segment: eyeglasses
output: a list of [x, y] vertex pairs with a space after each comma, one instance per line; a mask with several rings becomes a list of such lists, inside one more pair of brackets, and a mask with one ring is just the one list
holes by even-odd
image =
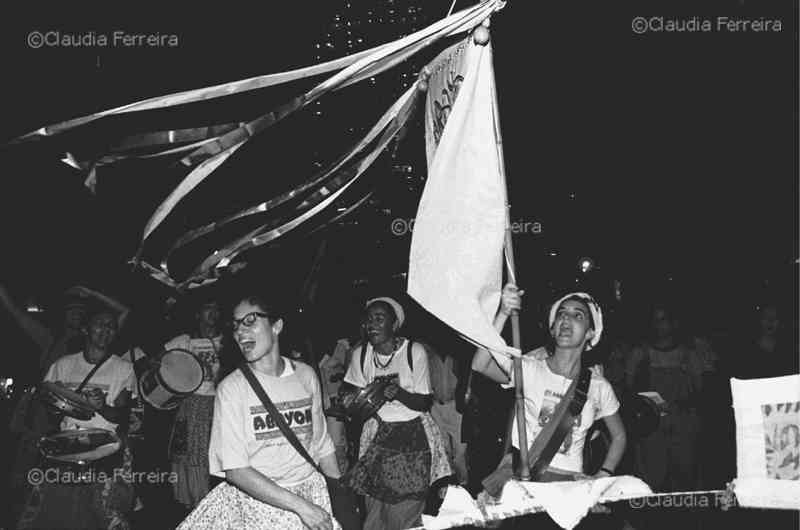
[[268, 318], [268, 314], [260, 312], [252, 312], [247, 314], [240, 319], [232, 319], [230, 324], [232, 331], [236, 331], [242, 323], [247, 328], [252, 327], [256, 322], [259, 317], [264, 318]]

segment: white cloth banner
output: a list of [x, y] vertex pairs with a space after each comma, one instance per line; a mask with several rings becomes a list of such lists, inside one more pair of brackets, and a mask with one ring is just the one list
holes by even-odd
[[800, 374], [781, 377], [747, 380], [731, 378], [731, 386], [736, 425], [737, 461], [737, 477], [734, 482], [733, 490], [741, 507], [800, 509]]
[[430, 74], [426, 105], [426, 138], [428, 157], [428, 179], [421, 198], [413, 229], [408, 276], [408, 293], [424, 308], [472, 342], [493, 352], [514, 355], [520, 352], [508, 346], [492, 324], [500, 301], [505, 229], [507, 220], [505, 183], [501, 171], [495, 136], [494, 80], [491, 45], [475, 45], [470, 35], [466, 40], [447, 49], [428, 66]]

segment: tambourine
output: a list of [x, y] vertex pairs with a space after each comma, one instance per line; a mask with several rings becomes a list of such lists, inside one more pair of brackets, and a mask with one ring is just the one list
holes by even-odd
[[387, 399], [385, 393], [386, 388], [397, 381], [395, 377], [377, 377], [374, 381], [365, 387], [357, 391], [346, 394], [342, 399], [342, 403], [345, 413], [349, 418], [361, 421], [365, 421], [372, 417], [386, 403]]
[[40, 439], [38, 445], [41, 454], [48, 466], [61, 467], [71, 469], [88, 469], [116, 464], [120, 459], [119, 452], [122, 446], [119, 436], [112, 431], [101, 429], [77, 429], [64, 431]]
[[94, 415], [96, 410], [83, 395], [64, 387], [51, 382], [44, 382], [39, 385], [36, 395], [38, 399], [49, 408], [59, 413], [81, 420], [90, 420]]

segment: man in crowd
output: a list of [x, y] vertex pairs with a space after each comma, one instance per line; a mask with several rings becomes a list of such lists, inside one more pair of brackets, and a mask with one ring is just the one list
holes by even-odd
[[[92, 463], [88, 483], [76, 483], [71, 474], [60, 473], [43, 475], [48, 479], [35, 484], [20, 520], [19, 528], [129, 528], [127, 517], [132, 507], [133, 495], [130, 473], [130, 454], [120, 441], [116, 452]], [[121, 433], [129, 414], [129, 402], [134, 382], [133, 364], [112, 354], [111, 348], [117, 333], [117, 316], [107, 308], [101, 308], [90, 314], [84, 351], [59, 358], [48, 371], [44, 381], [62, 385], [73, 391], [82, 386], [82, 392], [87, 402], [95, 412], [87, 421], [64, 415], [60, 423], [60, 431], [99, 429], [115, 435]], [[70, 480], [51, 480], [65, 476]], [[87, 445], [86, 450], [98, 448]]]

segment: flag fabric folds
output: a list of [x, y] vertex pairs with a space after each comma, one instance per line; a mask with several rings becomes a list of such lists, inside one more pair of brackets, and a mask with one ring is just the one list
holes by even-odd
[[495, 133], [494, 77], [491, 45], [476, 45], [470, 37], [447, 49], [430, 64], [425, 118], [428, 161], [428, 177], [414, 222], [409, 262], [408, 293], [424, 308], [460, 333], [464, 338], [497, 354], [518, 355], [520, 351], [507, 345], [492, 324], [500, 301], [505, 231], [507, 221], [505, 185]]

